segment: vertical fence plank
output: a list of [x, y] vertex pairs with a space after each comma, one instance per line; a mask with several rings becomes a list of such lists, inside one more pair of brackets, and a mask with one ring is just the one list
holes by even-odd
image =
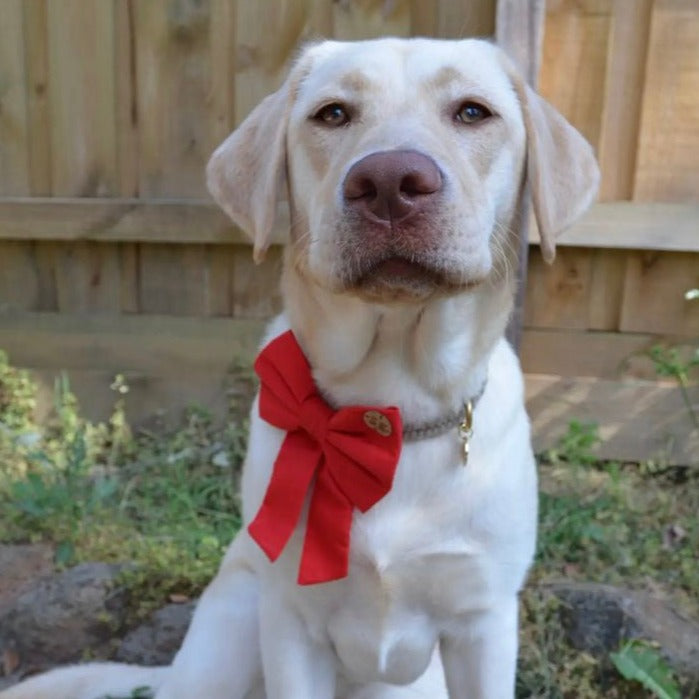
[[643, 96], [639, 146], [634, 192], [634, 200], [677, 201], [699, 201], [699, 58], [699, 7], [695, 0], [656, 0], [653, 9]]
[[444, 38], [457, 39], [472, 36], [490, 36], [495, 34], [497, 0], [483, 0], [473, 1], [461, 0], [457, 1], [451, 0], [437, 0], [437, 36]]
[[599, 196], [602, 201], [625, 200], [632, 198], [641, 109], [641, 102], [647, 50], [650, 19], [653, 0], [636, 0], [632, 2], [614, 2], [609, 43], [599, 149], [598, 153], [602, 177]]
[[29, 140], [29, 171], [31, 194], [35, 196], [48, 196], [52, 193], [51, 176], [51, 135], [49, 93], [47, 8], [45, 0], [23, 0], [27, 103], [27, 115], [28, 131], [31, 136]]
[[205, 197], [203, 170], [210, 150], [209, 88], [210, 62], [209, 42], [210, 2], [193, 0], [150, 0], [133, 3], [136, 50], [138, 115], [139, 119], [139, 187], [141, 196], [162, 197]]
[[699, 306], [696, 301], [688, 301], [684, 295], [685, 291], [696, 286], [699, 281], [699, 269], [696, 255], [670, 252], [640, 251], [630, 254], [624, 282], [624, 297], [621, 314], [620, 330], [627, 332], [645, 332], [682, 335], [689, 337], [699, 337]]
[[141, 310], [139, 303], [140, 295], [139, 291], [140, 283], [140, 245], [137, 243], [120, 243], [118, 252], [119, 262], [119, 292], [120, 299], [119, 306], [122, 313], [137, 313]]
[[282, 81], [287, 60], [303, 35], [310, 6], [306, 0], [290, 1], [258, 0], [254, 3], [236, 2], [236, 63], [235, 86], [235, 123], [239, 124], [262, 98], [277, 88]]
[[121, 308], [118, 248], [116, 244], [84, 242], [62, 244], [55, 249], [54, 256], [56, 276], [58, 311], [70, 313], [104, 312], [117, 313]]
[[138, 173], [138, 126], [139, 114], [136, 90], [138, 81], [135, 50], [135, 36], [133, 0], [113, 0], [114, 6], [115, 78], [116, 128], [117, 190], [121, 197], [137, 197], [139, 192]]
[[592, 251], [579, 248], [560, 248], [554, 265], [547, 265], [538, 252], [530, 257], [526, 296], [525, 323], [528, 327], [549, 328], [586, 329], [588, 324], [588, 307], [590, 292]]
[[185, 246], [173, 244], [142, 244], [140, 250], [139, 307], [142, 313], [166, 314], [178, 316], [205, 316], [209, 314], [209, 301], [208, 297], [209, 281], [208, 259], [206, 246]]
[[114, 23], [111, 3], [86, 3], [82, 0], [53, 0], [47, 3], [48, 17], [48, 51], [50, 71], [49, 85], [51, 118], [51, 132], [52, 185], [54, 195], [77, 196], [107, 196], [117, 194], [116, 157], [114, 39]]
[[37, 272], [30, 244], [25, 242], [5, 241], [0, 243], [0, 310], [39, 310], [39, 284]]
[[624, 278], [628, 256], [628, 252], [622, 250], [596, 249], [592, 251], [591, 272], [591, 280], [589, 290], [588, 317], [587, 329], [596, 330], [618, 330], [620, 321], [621, 307], [623, 296]]
[[394, 0], [390, 2], [383, 0], [345, 0], [347, 1], [334, 4], [334, 35], [336, 39], [347, 40], [365, 39], [379, 37], [384, 35], [397, 36], [409, 36], [411, 27], [410, 11], [411, 7], [409, 0]]
[[411, 35], [416, 36], [432, 37], [437, 35], [437, 6], [433, 3], [427, 3], [422, 0], [411, 0], [410, 14], [411, 18]]
[[207, 247], [209, 263], [208, 313], [212, 316], [230, 316], [233, 312], [233, 280], [235, 253], [235, 245], [217, 245]]
[[235, 4], [229, 0], [211, 0], [210, 43], [210, 69], [208, 95], [209, 100], [210, 138], [207, 148], [210, 152], [227, 136], [234, 126], [235, 94], [234, 86], [235, 64]]
[[279, 279], [281, 271], [281, 249], [275, 246], [269, 250], [265, 259], [261, 264], [256, 265], [252, 262], [250, 248], [246, 246], [236, 246], [234, 254], [233, 271], [233, 315], [242, 318], [266, 318], [280, 310], [281, 306], [279, 287]]
[[611, 0], [559, 0], [547, 3], [546, 28], [544, 33], [542, 63], [539, 78], [539, 91], [597, 148], [599, 141], [604, 93], [604, 82], [611, 17]]
[[21, 0], [7, 0], [2, 7], [2, 22], [0, 22], [0, 145], [0, 196], [25, 195], [29, 193], [28, 140], [26, 117], [26, 86], [22, 8]]

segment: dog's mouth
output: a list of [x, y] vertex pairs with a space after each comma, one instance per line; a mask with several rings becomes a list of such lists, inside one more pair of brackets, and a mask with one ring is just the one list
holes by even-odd
[[462, 283], [446, 270], [437, 268], [422, 262], [395, 255], [391, 255], [374, 263], [352, 279], [347, 281], [347, 288], [361, 297], [376, 301], [421, 301], [433, 295], [453, 293], [473, 284]]

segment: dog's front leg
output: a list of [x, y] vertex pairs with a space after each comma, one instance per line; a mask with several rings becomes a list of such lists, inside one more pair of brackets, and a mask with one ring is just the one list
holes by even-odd
[[517, 624], [518, 608], [517, 597], [503, 600], [496, 608], [475, 614], [462, 634], [448, 634], [441, 639], [440, 647], [450, 699], [514, 699], [517, 652]]
[[257, 685], [261, 685], [262, 670], [258, 638], [258, 624], [259, 582], [256, 576], [245, 564], [245, 540], [240, 536], [231, 545], [217, 575], [204, 592], [196, 609], [182, 646], [174, 660], [166, 680], [156, 695], [156, 699], [190, 699], [195, 696], [210, 699], [243, 699], [251, 695]]
[[311, 639], [305, 624], [295, 611], [274, 592], [261, 595], [260, 614], [260, 635], [265, 686], [267, 699], [332, 699], [335, 693], [336, 673], [334, 654], [329, 645], [321, 645]]

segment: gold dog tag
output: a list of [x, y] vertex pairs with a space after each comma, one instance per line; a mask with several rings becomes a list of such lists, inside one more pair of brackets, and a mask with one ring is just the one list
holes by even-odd
[[459, 438], [462, 444], [462, 463], [465, 467], [468, 461], [470, 446], [470, 440], [473, 434], [473, 404], [471, 399], [464, 404], [464, 414], [463, 419], [458, 428]]

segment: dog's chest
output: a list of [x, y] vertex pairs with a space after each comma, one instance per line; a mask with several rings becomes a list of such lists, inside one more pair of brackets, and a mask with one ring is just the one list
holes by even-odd
[[[310, 616], [316, 624], [319, 620], [319, 606], [324, 608], [322, 627], [315, 628], [318, 635], [327, 634], [337, 654], [342, 671], [350, 679], [360, 681], [382, 680], [397, 683], [411, 682], [425, 670], [440, 634], [461, 615], [466, 613], [486, 594], [489, 562], [477, 532], [471, 532], [464, 523], [470, 508], [467, 497], [460, 497], [459, 491], [465, 487], [459, 473], [453, 479], [442, 473], [443, 482], [419, 484], [418, 475], [405, 466], [391, 493], [367, 513], [356, 517], [352, 531], [350, 575], [345, 583], [327, 591], [319, 589]], [[436, 467], [423, 461], [416, 468]], [[448, 454], [435, 453], [433, 448], [432, 456], [447, 458]]]

